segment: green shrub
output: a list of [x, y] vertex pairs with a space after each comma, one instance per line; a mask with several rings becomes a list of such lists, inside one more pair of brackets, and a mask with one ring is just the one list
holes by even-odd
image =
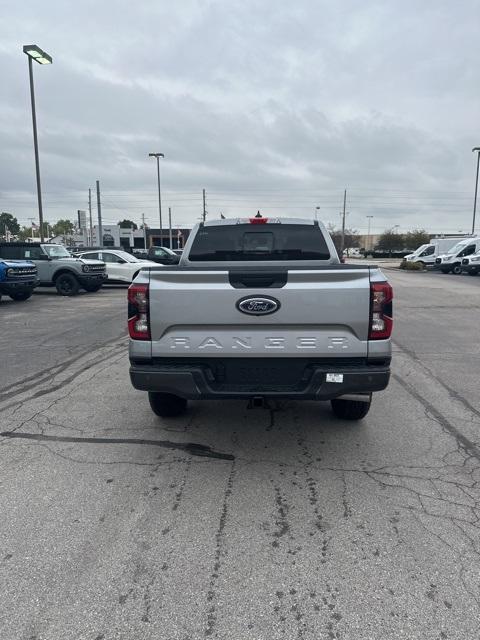
[[403, 268], [407, 270], [416, 271], [421, 271], [424, 269], [424, 265], [422, 263], [418, 262], [410, 262], [404, 261], [401, 263], [405, 265], [400, 267]]

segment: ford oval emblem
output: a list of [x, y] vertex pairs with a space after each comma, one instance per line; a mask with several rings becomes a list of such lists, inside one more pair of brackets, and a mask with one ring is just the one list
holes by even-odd
[[258, 296], [249, 296], [238, 300], [236, 307], [242, 312], [246, 314], [258, 316], [271, 314], [277, 311], [281, 306], [279, 301], [272, 297]]

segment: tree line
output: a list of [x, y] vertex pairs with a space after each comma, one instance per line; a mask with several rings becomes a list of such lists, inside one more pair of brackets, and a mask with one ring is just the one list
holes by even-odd
[[[361, 250], [375, 250], [387, 252], [393, 252], [407, 250], [413, 250], [424, 244], [430, 243], [430, 235], [423, 229], [416, 229], [403, 233], [399, 233], [394, 228], [387, 230], [381, 234], [374, 246], [361, 246], [362, 236], [357, 230], [350, 228], [345, 228], [343, 249], [348, 249], [357, 248]], [[327, 228], [338, 251], [341, 249], [342, 241], [342, 233], [340, 229], [334, 225], [330, 224]], [[363, 238], [367, 237], [363, 234]]]

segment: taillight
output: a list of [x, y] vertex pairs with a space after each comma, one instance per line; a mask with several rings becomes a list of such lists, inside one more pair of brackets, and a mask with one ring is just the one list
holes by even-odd
[[149, 298], [149, 288], [148, 284], [132, 284], [128, 290], [128, 326], [130, 338], [137, 340], [150, 340]]
[[370, 323], [369, 340], [375, 340], [388, 339], [391, 335], [393, 326], [392, 309], [393, 291], [391, 285], [386, 282], [380, 282], [376, 283], [371, 283]]

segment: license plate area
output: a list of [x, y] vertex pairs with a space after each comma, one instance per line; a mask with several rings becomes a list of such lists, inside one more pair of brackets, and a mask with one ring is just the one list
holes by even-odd
[[211, 369], [213, 379], [211, 386], [219, 390], [241, 390], [258, 392], [282, 389], [287, 390], [300, 390], [307, 385], [312, 373], [311, 368], [305, 366], [305, 362], [299, 361], [255, 359], [231, 359], [219, 364]]

